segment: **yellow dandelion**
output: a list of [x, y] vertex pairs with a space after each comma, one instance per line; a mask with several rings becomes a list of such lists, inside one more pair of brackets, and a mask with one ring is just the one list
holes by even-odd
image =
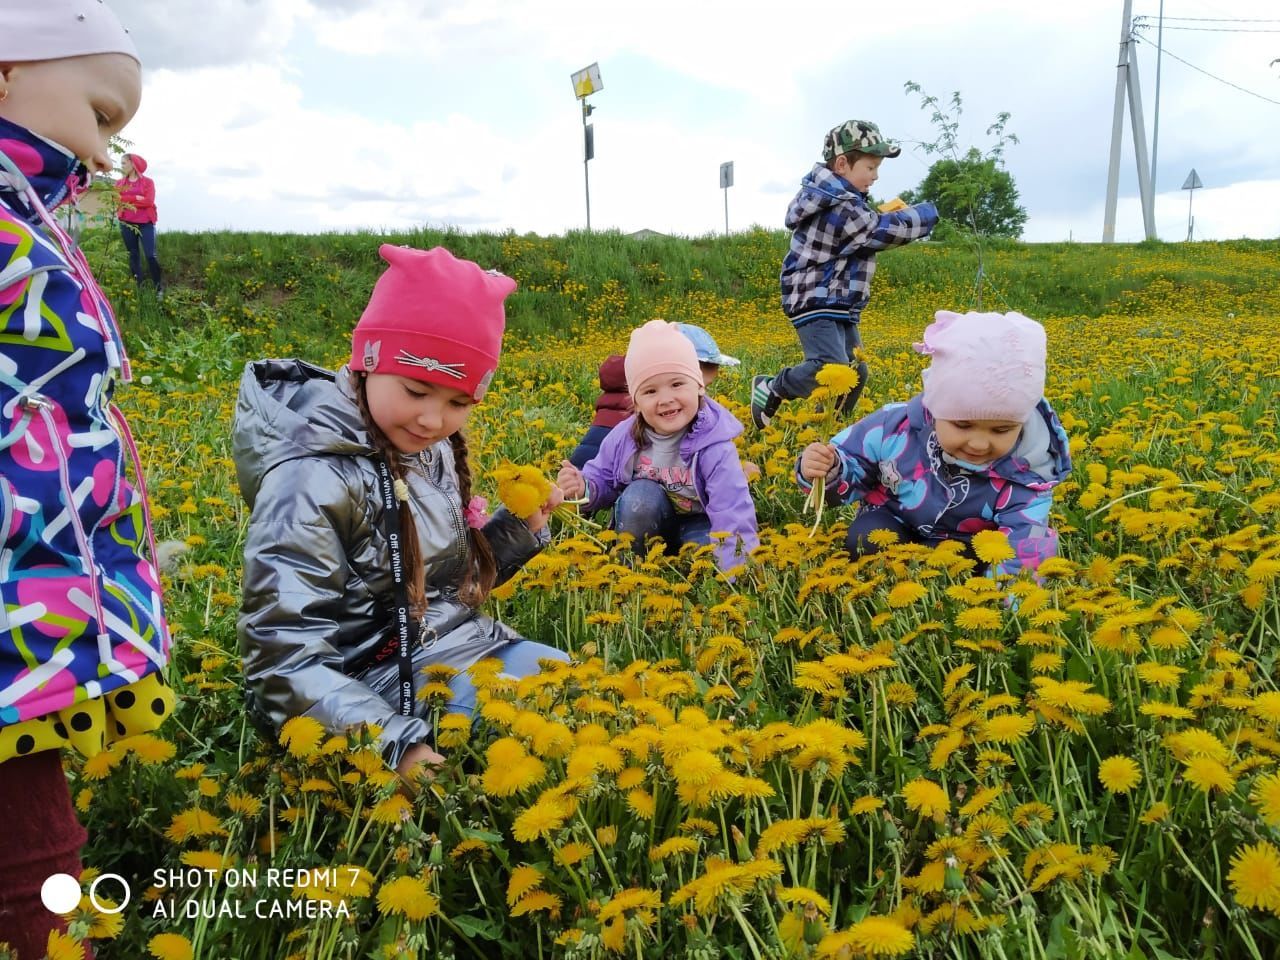
[[315, 754], [325, 733], [323, 725], [312, 717], [298, 716], [285, 721], [280, 731], [279, 738], [280, 744], [286, 747], [291, 755], [298, 758], [306, 758]]
[[540, 887], [544, 878], [542, 871], [532, 865], [519, 865], [512, 871], [507, 888], [507, 904], [512, 906], [530, 892]]
[[1098, 778], [1104, 789], [1112, 793], [1127, 793], [1141, 782], [1142, 775], [1138, 765], [1133, 759], [1122, 755], [1107, 757], [1099, 766]]
[[1139, 712], [1145, 716], [1154, 717], [1158, 719], [1192, 719], [1195, 715], [1192, 710], [1175, 704], [1158, 701], [1143, 703], [1139, 708]]
[[1155, 803], [1142, 814], [1139, 819], [1142, 824], [1149, 825], [1157, 823], [1168, 819], [1171, 812], [1171, 808], [1169, 804], [1162, 801]]
[[854, 816], [865, 815], [881, 809], [884, 805], [883, 799], [873, 796], [865, 796], [854, 800], [850, 807], [849, 813]]
[[1249, 711], [1259, 719], [1274, 726], [1280, 723], [1280, 692], [1268, 691], [1254, 697]]
[[1061, 668], [1065, 660], [1060, 654], [1053, 652], [1041, 652], [1031, 657], [1030, 666], [1033, 673], [1042, 674], [1053, 672]]
[[1005, 534], [998, 530], [983, 530], [974, 535], [971, 543], [973, 551], [983, 563], [995, 565], [1014, 558], [1015, 554]]
[[950, 799], [940, 785], [923, 778], [917, 778], [904, 785], [902, 793], [908, 809], [919, 812], [921, 816], [941, 819], [950, 809]]
[[896, 609], [908, 606], [927, 596], [929, 591], [923, 586], [914, 582], [905, 581], [897, 583], [890, 591], [887, 600], [889, 606]]
[[561, 910], [562, 900], [558, 895], [544, 891], [534, 891], [510, 907], [510, 914], [513, 918], [539, 912], [545, 912], [553, 919], [559, 918]]
[[672, 857], [696, 854], [700, 847], [699, 842], [691, 837], [672, 837], [649, 850], [649, 859], [654, 862], [659, 862]]
[[47, 942], [46, 960], [84, 960], [85, 954], [85, 949], [77, 939], [69, 935], [56, 930], [50, 930]]
[[915, 947], [915, 935], [893, 918], [872, 916], [858, 922], [847, 930], [825, 936], [817, 945], [815, 956], [819, 958], [842, 958], [848, 956], [851, 950], [859, 955], [875, 957], [892, 957], [904, 955]]
[[161, 933], [152, 937], [148, 942], [147, 948], [150, 955], [158, 960], [193, 960], [193, 947], [191, 943], [185, 936], [175, 933]]
[[382, 885], [377, 894], [377, 906], [384, 913], [397, 913], [409, 920], [424, 920], [439, 913], [439, 900], [430, 893], [423, 881], [411, 876], [400, 876]]
[[1001, 616], [997, 611], [984, 607], [969, 607], [957, 615], [954, 620], [956, 626], [965, 630], [994, 630], [1000, 628], [1002, 621]]
[[1280, 916], [1280, 852], [1270, 843], [1264, 840], [1256, 844], [1242, 847], [1233, 854], [1229, 880], [1235, 899], [1247, 907], [1267, 910]]
[[840, 396], [849, 392], [857, 386], [859, 379], [857, 371], [846, 364], [827, 363], [814, 376], [819, 385], [828, 389], [831, 396]]
[[1206, 793], [1215, 790], [1222, 793], [1229, 793], [1234, 790], [1236, 779], [1228, 769], [1216, 759], [1208, 756], [1198, 755], [1187, 760], [1183, 775], [1184, 779], [1200, 791]]
[[1271, 773], [1258, 778], [1253, 787], [1250, 798], [1258, 810], [1263, 820], [1270, 826], [1275, 827], [1280, 826], [1280, 773]]
[[998, 799], [1004, 791], [1004, 787], [1000, 785], [981, 788], [958, 809], [961, 816], [972, 816], [980, 813]]
[[789, 906], [815, 910], [824, 917], [828, 917], [832, 914], [830, 901], [818, 892], [807, 887], [783, 887], [775, 890], [775, 895], [780, 901]]
[[518, 815], [512, 825], [512, 836], [520, 842], [529, 842], [537, 838], [547, 839], [562, 826], [574, 810], [574, 802], [571, 798], [559, 797], [552, 797], [545, 799], [541, 799]]
[[413, 815], [413, 808], [411, 802], [401, 794], [395, 793], [374, 805], [370, 810], [369, 817], [372, 822], [387, 825], [395, 825], [411, 819]]
[[977, 736], [980, 741], [1007, 744], [1018, 744], [1034, 729], [1036, 721], [1033, 714], [996, 714], [981, 722]]
[[1144, 662], [1136, 665], [1136, 671], [1140, 679], [1144, 682], [1151, 685], [1166, 688], [1175, 688], [1179, 685], [1181, 676], [1185, 673], [1185, 669], [1176, 666], [1151, 662]]
[[643, 789], [633, 789], [627, 793], [627, 804], [631, 811], [638, 817], [645, 820], [652, 820], [656, 812], [656, 800], [653, 794]]

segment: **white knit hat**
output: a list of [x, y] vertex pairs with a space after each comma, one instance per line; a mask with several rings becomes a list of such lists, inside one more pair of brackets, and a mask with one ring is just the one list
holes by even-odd
[[132, 39], [104, 0], [0, 0], [0, 62], [42, 61], [105, 53], [120, 53], [141, 61]]
[[931, 356], [931, 365], [922, 372], [924, 405], [935, 418], [947, 420], [995, 419], [1021, 422], [1029, 416], [1043, 396], [1046, 367], [1046, 334], [1041, 324], [1017, 312], [957, 314], [949, 311], [936, 311], [935, 321], [926, 328], [922, 343], [915, 344], [916, 351]]

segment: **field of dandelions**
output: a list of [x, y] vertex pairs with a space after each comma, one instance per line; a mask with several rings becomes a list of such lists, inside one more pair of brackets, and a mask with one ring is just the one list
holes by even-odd
[[[633, 557], [603, 528], [555, 519], [555, 543], [490, 600], [491, 613], [572, 655], [572, 662], [515, 684], [478, 668], [482, 707], [476, 722], [442, 713], [444, 672], [419, 679], [419, 696], [436, 705], [439, 746], [449, 763], [430, 788], [403, 791], [364, 732], [332, 737], [305, 719], [265, 742], [243, 714], [235, 630], [245, 516], [227, 439], [239, 369], [255, 356], [293, 355], [337, 365], [377, 269], [376, 238], [298, 240], [225, 236], [169, 239], [175, 278], [163, 308], [134, 294], [115, 246], [95, 249], [135, 359], [136, 382], [121, 395], [143, 449], [160, 536], [188, 546], [166, 579], [179, 707], [160, 735], [136, 737], [69, 768], [76, 805], [90, 833], [85, 886], [102, 871], [128, 878], [133, 898], [121, 913], [101, 913], [86, 899], [49, 957], [78, 957], [87, 937], [100, 958], [718, 958], [1272, 958], [1280, 941], [1280, 535], [1280, 458], [1276, 409], [1280, 243], [1011, 247], [988, 252], [984, 307], [1023, 310], [1046, 323], [1050, 346], [1048, 393], [1071, 439], [1074, 472], [1055, 497], [1063, 553], [1031, 579], [995, 583], [955, 550], [902, 546], [852, 564], [840, 549], [849, 511], [828, 506], [816, 528], [792, 477], [797, 452], [836, 427], [814, 402], [789, 405], [763, 435], [747, 428], [740, 453], [763, 470], [752, 484], [762, 528], [762, 547], [732, 583], [717, 573], [707, 550]], [[626, 275], [593, 260], [593, 243], [509, 236], [442, 239], [521, 281], [500, 376], [470, 424], [477, 492], [497, 502], [496, 470], [511, 464], [552, 476], [590, 418], [598, 361], [625, 348], [628, 327], [654, 316], [700, 323], [744, 363], [711, 389], [744, 422], [750, 376], [798, 357], [795, 336], [774, 305], [783, 235], [758, 232], [731, 240], [669, 241], [658, 250], [603, 236]], [[858, 413], [915, 393], [923, 360], [909, 349], [935, 310], [974, 304], [973, 260], [965, 249], [921, 245], [885, 255], [862, 329], [873, 376]], [[1008, 548], [997, 534], [978, 543], [990, 560]]]

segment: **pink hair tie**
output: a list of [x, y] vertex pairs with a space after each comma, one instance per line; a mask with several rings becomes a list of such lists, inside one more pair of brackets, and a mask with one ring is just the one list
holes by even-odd
[[464, 510], [464, 516], [467, 524], [470, 528], [479, 530], [483, 528], [489, 519], [487, 499], [477, 496], [471, 499]]

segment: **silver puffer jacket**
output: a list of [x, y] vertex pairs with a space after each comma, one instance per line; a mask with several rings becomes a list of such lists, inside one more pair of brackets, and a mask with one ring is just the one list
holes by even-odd
[[[248, 364], [242, 378], [233, 430], [233, 451], [241, 493], [252, 512], [244, 551], [243, 596], [238, 632], [250, 711], [278, 728], [291, 716], [310, 715], [334, 733], [365, 722], [381, 726], [386, 761], [396, 766], [407, 747], [427, 739], [431, 727], [420, 717], [401, 717], [397, 710], [398, 662], [394, 654], [377, 663], [374, 656], [392, 636], [393, 583], [373, 453], [347, 377], [297, 360], [265, 360]], [[418, 457], [406, 458], [411, 503], [425, 565], [427, 595], [426, 634], [439, 639], [428, 649], [416, 648], [413, 668], [439, 663], [462, 670], [520, 638], [513, 630], [459, 602], [456, 589], [466, 556], [466, 532], [450, 444], [443, 440]], [[497, 561], [499, 583], [513, 575], [545, 543], [505, 509], [496, 512], [484, 529]]]

